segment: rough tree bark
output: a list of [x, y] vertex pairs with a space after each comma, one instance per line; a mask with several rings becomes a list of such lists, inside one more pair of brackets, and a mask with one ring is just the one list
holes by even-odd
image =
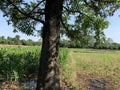
[[46, 0], [45, 11], [45, 22], [42, 35], [43, 37], [42, 49], [41, 53], [40, 64], [38, 77], [37, 86], [36, 90], [60, 90], [59, 73], [59, 67], [58, 58], [59, 46], [60, 30], [60, 19], [62, 15], [61, 16], [63, 5], [62, 7], [63, 3], [63, 0]]

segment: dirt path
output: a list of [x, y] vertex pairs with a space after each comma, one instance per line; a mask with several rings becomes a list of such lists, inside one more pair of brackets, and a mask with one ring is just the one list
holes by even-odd
[[64, 79], [62, 77], [62, 85], [63, 89], [61, 90], [78, 90], [77, 86], [78, 86], [76, 82], [77, 78], [76, 67], [76, 61], [75, 61], [73, 56], [74, 56], [72, 51], [70, 51], [68, 57], [69, 60], [68, 61], [64, 68], [65, 68], [65, 70], [61, 72], [65, 72], [63, 76], [65, 76]]
[[74, 58], [74, 52], [71, 51], [70, 54], [70, 58], [69, 56], [70, 60], [69, 65], [70, 65], [73, 71], [71, 73], [71, 79], [70, 79], [72, 83], [73, 81], [73, 86], [76, 87], [77, 90], [79, 88], [77, 87], [78, 85], [77, 81], [76, 83], [77, 79], [77, 68], [76, 63], [77, 63], [75, 59]]

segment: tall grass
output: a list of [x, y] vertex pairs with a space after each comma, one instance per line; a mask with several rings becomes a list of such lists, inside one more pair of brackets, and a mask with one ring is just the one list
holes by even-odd
[[[31, 46], [30, 48], [30, 46], [26, 47], [19, 46], [17, 47], [1, 47], [0, 50], [0, 79], [9, 80], [9, 81], [14, 80], [16, 81], [17, 80], [21, 78], [25, 77], [27, 78], [29, 74], [36, 74], [38, 72], [38, 68], [39, 60], [38, 62], [40, 55], [40, 47], [36, 46], [37, 47], [33, 46], [35, 47]], [[64, 64], [67, 57], [68, 52], [67, 49], [60, 49], [60, 53], [59, 56], [60, 60], [58, 61], [60, 61], [60, 65], [63, 65]]]
[[67, 64], [67, 59], [68, 61], [67, 57], [68, 59], [68, 52], [69, 52], [68, 48], [60, 48], [59, 57], [60, 62], [59, 60], [60, 64], [61, 68], [62, 67]]
[[[0, 48], [0, 73], [2, 77], [0, 77], [6, 79], [4, 80], [9, 80], [16, 79], [16, 77], [18, 78], [30, 73], [37, 73], [38, 69], [38, 61], [40, 54], [40, 48], [36, 47], [24, 47], [26, 48], [19, 47], [15, 48], [9, 47], [5, 48]], [[15, 76], [18, 74], [20, 76]]]

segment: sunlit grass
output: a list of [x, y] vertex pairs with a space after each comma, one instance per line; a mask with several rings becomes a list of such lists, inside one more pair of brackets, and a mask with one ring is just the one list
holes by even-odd
[[95, 78], [103, 78], [110, 81], [108, 82], [110, 83], [114, 86], [119, 86], [120, 84], [120, 51], [116, 51], [102, 50], [96, 50], [84, 49], [80, 50], [72, 49], [73, 53], [74, 51], [73, 56], [74, 60], [78, 63], [76, 63], [78, 69], [79, 75], [83, 76], [81, 77], [86, 77], [86, 79]]
[[[65, 79], [68, 83], [73, 85], [75, 88], [75, 90], [87, 90], [82, 88], [85, 88], [87, 84], [88, 85], [86, 81], [92, 78], [102, 78], [106, 80], [112, 87], [120, 87], [120, 51], [114, 50], [104, 50], [86, 49], [76, 49], [60, 48], [59, 57], [60, 66], [61, 74], [62, 79]], [[25, 46], [27, 47], [19, 46], [1, 46], [0, 49], [0, 69], [0, 78], [6, 78], [3, 80], [8, 80], [12, 78], [14, 78], [16, 81], [19, 77], [20, 78], [30, 70], [34, 69], [35, 72], [37, 72], [38, 62], [38, 60], [40, 56], [40, 49], [42, 49], [38, 46]], [[117, 90], [116, 88], [115, 90]]]

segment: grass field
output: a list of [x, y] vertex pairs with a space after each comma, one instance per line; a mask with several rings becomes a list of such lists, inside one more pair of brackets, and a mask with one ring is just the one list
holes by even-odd
[[[60, 51], [59, 55], [60, 59], [60, 68], [61, 76], [60, 74], [61, 80], [61, 86], [64, 87], [65, 90], [69, 90], [71, 88], [75, 88], [71, 90], [120, 90], [120, 51], [112, 50], [106, 50], [86, 49], [73, 49], [61, 48]], [[33, 69], [35, 74], [36, 72], [37, 74], [38, 60], [40, 53], [40, 47], [32, 47], [12, 46], [2, 46], [1, 44], [0, 49], [0, 81], [3, 80], [15, 80], [15, 81], [19, 80], [25, 76], [25, 74], [27, 78], [27, 74], [31, 74], [31, 70]]]
[[84, 49], [68, 49], [70, 50], [67, 65], [66, 63], [65, 68], [64, 66], [66, 72], [63, 72], [66, 74], [64, 74], [68, 81], [73, 83], [71, 84], [78, 90], [120, 90], [120, 51], [102, 50]]

